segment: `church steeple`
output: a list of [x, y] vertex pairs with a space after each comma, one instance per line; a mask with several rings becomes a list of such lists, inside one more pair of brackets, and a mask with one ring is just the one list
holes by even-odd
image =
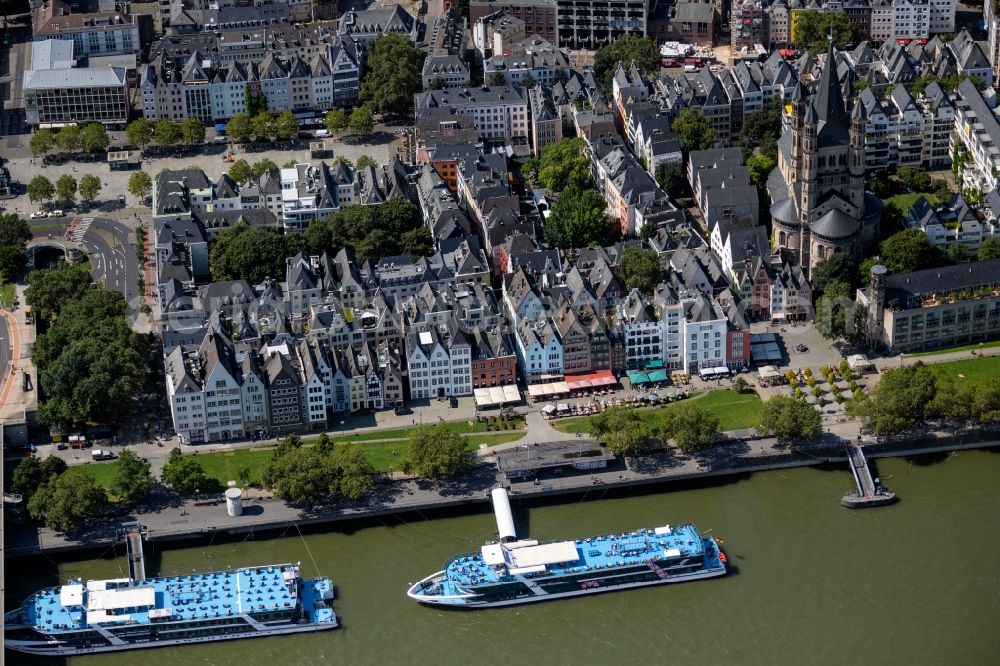
[[821, 143], [844, 144], [848, 139], [848, 117], [839, 83], [832, 40], [828, 43], [828, 52], [819, 83], [815, 103], [816, 109], [821, 125]]

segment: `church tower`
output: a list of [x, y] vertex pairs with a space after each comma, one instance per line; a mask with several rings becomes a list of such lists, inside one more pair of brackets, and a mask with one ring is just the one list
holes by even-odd
[[865, 111], [860, 99], [854, 101], [851, 117], [849, 157], [849, 172], [850, 176], [849, 197], [851, 204], [860, 210], [864, 210], [865, 200], [865, 146], [864, 148], [866, 119]]

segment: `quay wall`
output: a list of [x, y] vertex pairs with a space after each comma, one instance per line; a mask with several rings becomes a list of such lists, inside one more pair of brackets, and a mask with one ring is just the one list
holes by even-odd
[[[847, 457], [842, 446], [825, 446], [758, 456], [739, 456], [725, 460], [711, 468], [694, 471], [681, 471], [669, 468], [661, 472], [616, 477], [609, 473], [601, 477], [600, 470], [559, 480], [558, 485], [519, 483], [509, 486], [512, 500], [529, 501], [559, 496], [584, 494], [598, 488], [610, 490], [641, 486], [651, 486], [775, 470], [847, 462]], [[489, 503], [489, 489], [446, 494], [425, 492], [420, 499], [410, 500], [404, 498], [379, 506], [344, 507], [338, 510], [305, 514], [290, 508], [277, 516], [256, 516], [250, 513], [235, 519], [239, 522], [225, 524], [209, 519], [199, 524], [154, 526], [150, 527], [147, 540], [154, 543], [184, 540], [195, 540], [216, 534], [240, 534], [281, 530], [299, 526], [310, 526], [368, 519]], [[1000, 442], [995, 433], [976, 433], [946, 437], [914, 438], [877, 444], [865, 444], [865, 453], [868, 458], [900, 457], [952, 452], [961, 450], [1000, 447]], [[106, 547], [118, 541], [114, 534], [81, 540], [54, 537], [25, 544], [8, 542], [6, 557], [17, 557], [43, 553], [63, 553]], [[280, 500], [263, 500], [247, 505], [284, 506]], [[214, 506], [213, 511], [225, 514], [224, 507]], [[142, 513], [133, 517], [147, 525]]]

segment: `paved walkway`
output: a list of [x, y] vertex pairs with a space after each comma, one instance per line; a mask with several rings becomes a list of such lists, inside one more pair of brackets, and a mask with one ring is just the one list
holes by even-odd
[[[34, 326], [25, 323], [24, 285], [15, 284], [15, 297], [21, 304], [11, 310], [0, 311], [6, 323], [7, 339], [0, 340], [0, 344], [8, 344], [10, 353], [10, 367], [0, 390], [0, 423], [6, 420], [14, 422], [21, 420], [25, 412], [36, 409], [37, 393], [37, 373], [30, 357], [30, 349], [34, 341]], [[29, 391], [23, 391], [22, 374], [26, 373], [30, 376]]]

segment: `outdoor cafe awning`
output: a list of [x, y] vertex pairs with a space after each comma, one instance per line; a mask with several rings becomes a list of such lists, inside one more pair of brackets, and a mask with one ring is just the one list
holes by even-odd
[[643, 384], [650, 383], [650, 378], [648, 374], [644, 372], [629, 372], [628, 374], [630, 381], [633, 385], [639, 385]]
[[664, 362], [659, 359], [648, 361], [645, 365], [645, 370], [661, 369], [665, 367]]
[[554, 383], [528, 385], [528, 394], [533, 398], [566, 394], [570, 392], [567, 382], [552, 382]]
[[662, 382], [667, 381], [668, 378], [665, 370], [654, 370], [648, 373], [648, 377], [650, 382]]
[[516, 385], [505, 385], [505, 386], [482, 388], [478, 388], [474, 390], [475, 399], [477, 406], [482, 407], [500, 406], [506, 404], [515, 403], [520, 401], [520, 395]]
[[597, 372], [575, 375], [567, 375], [565, 381], [570, 391], [584, 390], [604, 386], [610, 386], [617, 383], [613, 375], [610, 370], [605, 370]]

